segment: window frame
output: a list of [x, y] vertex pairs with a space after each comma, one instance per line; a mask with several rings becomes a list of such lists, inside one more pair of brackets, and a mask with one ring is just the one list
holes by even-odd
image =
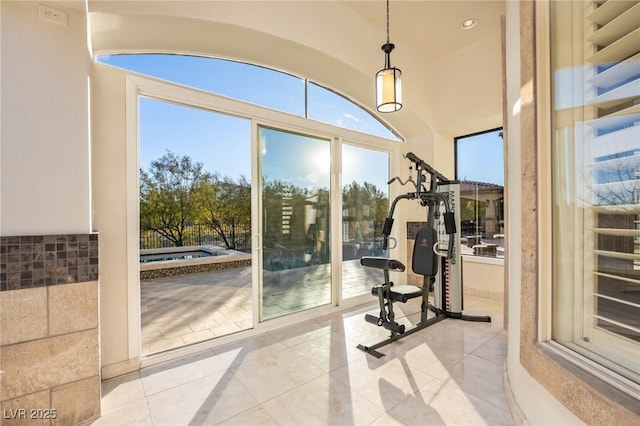
[[[503, 161], [501, 165], [503, 172], [503, 187], [502, 191], [503, 207], [503, 212], [502, 216], [503, 220], [503, 226], [505, 230], [504, 235], [506, 236], [506, 226], [507, 222], [506, 218], [507, 214], [506, 199], [506, 180], [507, 176], [504, 169], [505, 142], [504, 135], [504, 126], [493, 128], [468, 134], [454, 137], [454, 178], [456, 181], [460, 181], [458, 165], [458, 144], [459, 140], [482, 135], [499, 131], [502, 132], [503, 148]], [[504, 255], [501, 257], [492, 257], [473, 254], [462, 254], [468, 260], [476, 263], [499, 264], [504, 265]], [[503, 241], [503, 247], [506, 255], [506, 238]]]
[[[186, 87], [199, 91], [259, 106], [271, 110], [331, 125], [335, 127], [353, 131], [398, 143], [405, 143], [405, 139], [391, 126], [369, 109], [339, 92], [319, 83], [297, 75], [265, 66], [245, 61], [220, 57], [173, 52], [148, 52], [139, 53], [121, 52], [114, 52], [97, 54], [95, 59], [98, 63], [123, 70], [127, 73]], [[121, 65], [117, 65], [109, 62], [109, 58], [120, 56], [157, 56], [186, 57], [247, 66], [247, 68], [258, 68], [281, 76], [299, 80], [302, 85], [303, 115], [275, 108], [259, 103], [210, 90], [187, 83], [153, 75], [127, 68]], [[375, 134], [353, 129], [333, 123], [309, 117], [309, 88], [310, 84], [334, 96], [360, 110], [388, 132], [392, 137], [387, 138], [380, 134]]]
[[[551, 128], [544, 125], [545, 115], [550, 111], [549, 95], [543, 96], [550, 88], [541, 71], [549, 53], [548, 34], [549, 2], [519, 2], [507, 8], [507, 24], [514, 24], [510, 33], [518, 33], [512, 44], [505, 38], [507, 56], [513, 60], [507, 70], [507, 102], [505, 106], [507, 146], [509, 165], [507, 185], [509, 212], [509, 232], [508, 250], [511, 255], [506, 263], [508, 278], [515, 287], [509, 294], [509, 374], [515, 397], [522, 402], [523, 413], [541, 419], [549, 416], [539, 412], [535, 400], [556, 404], [549, 414], [556, 419], [577, 419], [586, 423], [629, 424], [631, 419], [635, 419], [640, 409], [640, 399], [633, 397], [588, 371], [582, 361], [570, 362], [562, 355], [570, 352], [563, 348], [561, 354], [544, 336], [543, 326], [548, 325], [550, 315], [544, 295], [551, 287], [550, 277], [541, 269], [550, 257], [543, 245], [552, 233], [543, 228], [545, 212], [540, 209], [549, 203], [543, 198], [548, 195], [540, 185], [544, 178], [539, 162], [544, 160], [541, 153], [550, 142]], [[589, 402], [585, 405], [585, 396], [589, 396]], [[541, 315], [541, 308], [548, 311]]]
[[[536, 341], [544, 352], [569, 362], [569, 363], [588, 375], [582, 378], [588, 383], [593, 383], [593, 379], [601, 380], [637, 400], [640, 399], [640, 385], [597, 361], [606, 358], [598, 353], [588, 357], [573, 349], [571, 345], [561, 343], [553, 339], [553, 291], [554, 287], [553, 264], [553, 230], [554, 180], [552, 148], [553, 138], [553, 107], [554, 103], [551, 55], [552, 51], [551, 28], [551, 2], [544, 2], [541, 7], [535, 7], [536, 23], [535, 39], [536, 47], [536, 65], [535, 75], [537, 82], [535, 87], [536, 105], [536, 127], [538, 138], [536, 149], [537, 185], [537, 204], [539, 213], [537, 217], [538, 240], [537, 251], [539, 278], [537, 312], [537, 330]], [[584, 16], [574, 16], [573, 25], [582, 25]]]
[[458, 163], [458, 143], [459, 139], [464, 139], [498, 131], [504, 131], [503, 126], [498, 126], [500, 127], [492, 128], [487, 130], [479, 131], [468, 134], [458, 136], [454, 137], [454, 177], [456, 180], [460, 180], [459, 176]]
[[[296, 320], [300, 321], [335, 312], [336, 308], [345, 309], [357, 306], [371, 296], [363, 295], [348, 299], [333, 297], [330, 304], [280, 318], [259, 322], [258, 302], [254, 304], [254, 327], [243, 332], [195, 345], [180, 348], [168, 355], [141, 357], [140, 351], [141, 335], [139, 261], [139, 175], [138, 104], [141, 96], [252, 120], [252, 145], [257, 143], [257, 135], [255, 131], [259, 125], [322, 137], [330, 136], [332, 155], [344, 143], [389, 153], [390, 163], [389, 174], [396, 172], [395, 164], [401, 156], [402, 144], [377, 136], [363, 133], [256, 105], [158, 79], [133, 73], [127, 70], [120, 70], [125, 76], [126, 179], [125, 183], [127, 190], [126, 237], [128, 297], [127, 301], [128, 323], [128, 349], [129, 359], [139, 359], [142, 366], [151, 365], [162, 360], [191, 354], [200, 350], [266, 332]], [[332, 210], [332, 220], [340, 219], [331, 231], [331, 240], [335, 242], [341, 241], [341, 229], [340, 222], [342, 191], [334, 188], [341, 188], [341, 174], [336, 170], [337, 164], [332, 164], [331, 176], [332, 202], [337, 207]], [[342, 294], [337, 290], [341, 279], [341, 268], [337, 267], [332, 276], [332, 295]], [[257, 187], [252, 185], [252, 205], [260, 205]], [[252, 175], [259, 175], [258, 159], [254, 156], [251, 167]], [[258, 215], [252, 215], [252, 229], [260, 230]], [[341, 259], [342, 252], [339, 247], [332, 251], [332, 260]], [[259, 262], [253, 262], [252, 273], [255, 278], [259, 275]], [[252, 245], [261, 244], [256, 237], [256, 232], [252, 232]], [[258, 286], [253, 285], [253, 299], [258, 300]], [[397, 196], [395, 189], [390, 187], [389, 198]]]

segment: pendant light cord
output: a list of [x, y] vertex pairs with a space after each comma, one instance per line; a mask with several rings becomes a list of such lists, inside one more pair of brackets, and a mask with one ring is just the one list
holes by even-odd
[[392, 50], [396, 47], [390, 42], [390, 31], [389, 4], [389, 0], [387, 0], [386, 5], [387, 9], [386, 10], [386, 22], [387, 38], [386, 42], [382, 47], [382, 49], [385, 53], [385, 68], [387, 69], [391, 68], [390, 61], [390, 54]]
[[387, 0], [386, 5], [386, 11], [387, 37], [387, 43], [391, 42], [390, 41], [390, 35], [389, 37], [390, 31], [390, 26], [389, 21], [390, 23], [389, 8], [389, 0]]

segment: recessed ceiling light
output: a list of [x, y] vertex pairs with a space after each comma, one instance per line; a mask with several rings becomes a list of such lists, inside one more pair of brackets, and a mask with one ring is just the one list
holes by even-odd
[[466, 29], [465, 30], [473, 28], [476, 24], [477, 22], [475, 18], [471, 18], [464, 20], [461, 24], [462, 29]]

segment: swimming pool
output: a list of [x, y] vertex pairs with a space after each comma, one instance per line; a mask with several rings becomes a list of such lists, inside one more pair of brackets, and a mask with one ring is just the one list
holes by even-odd
[[222, 248], [218, 246], [208, 245], [150, 249], [141, 249], [139, 253], [140, 257], [140, 279], [146, 279], [175, 276], [192, 273], [238, 268], [251, 265], [251, 254]]
[[162, 261], [180, 260], [193, 259], [215, 256], [220, 255], [216, 252], [212, 252], [203, 250], [198, 250], [194, 251], [180, 252], [175, 252], [156, 254], [140, 254], [140, 263], [144, 263]]

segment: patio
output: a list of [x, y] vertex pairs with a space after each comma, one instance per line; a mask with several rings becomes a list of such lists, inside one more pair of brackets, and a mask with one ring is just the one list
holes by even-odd
[[[189, 274], [176, 277], [157, 278], [141, 281], [142, 354], [147, 355], [203, 341], [252, 328], [252, 307], [251, 266], [236, 269]], [[277, 271], [264, 271], [264, 317], [271, 318], [317, 306], [324, 301], [330, 302], [329, 264]], [[343, 262], [343, 297], [347, 298], [368, 292], [372, 285], [381, 279], [381, 271], [361, 267], [357, 260]], [[286, 283], [298, 283], [293, 286]]]

